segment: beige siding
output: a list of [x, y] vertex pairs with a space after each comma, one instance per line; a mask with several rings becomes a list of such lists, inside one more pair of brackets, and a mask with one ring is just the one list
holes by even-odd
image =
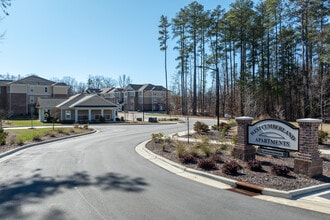
[[54, 95], [66, 95], [68, 92], [68, 87], [62, 86], [55, 86], [54, 85], [53, 90]]
[[10, 86], [10, 93], [14, 93], [18, 94], [18, 93], [22, 94], [22, 93], [26, 94], [27, 92], [27, 86], [25, 85], [17, 84], [13, 84], [11, 85]]
[[50, 95], [51, 93], [51, 87], [49, 86], [35, 86], [35, 94], [46, 95]]

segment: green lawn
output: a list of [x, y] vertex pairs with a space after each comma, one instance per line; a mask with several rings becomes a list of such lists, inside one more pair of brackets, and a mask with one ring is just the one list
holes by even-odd
[[55, 128], [53, 131], [53, 128], [48, 128], [28, 129], [18, 129], [10, 130], [10, 134], [11, 133], [15, 134], [15, 138], [14, 140], [10, 140], [10, 142], [14, 142], [22, 144], [26, 142], [42, 140], [44, 137], [49, 136], [54, 138], [62, 134], [62, 135], [66, 135], [84, 133], [90, 131], [86, 129], [75, 128], [71, 127], [73, 128]]
[[[52, 123], [44, 123], [39, 121], [41, 120], [6, 120], [5, 123], [11, 125], [9, 126], [18, 127], [24, 127], [41, 126], [52, 126]], [[57, 125], [59, 125], [59, 123], [54, 123]]]

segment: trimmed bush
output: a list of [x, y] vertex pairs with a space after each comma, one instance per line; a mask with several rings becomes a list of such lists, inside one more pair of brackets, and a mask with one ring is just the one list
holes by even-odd
[[248, 161], [248, 166], [250, 170], [254, 171], [259, 172], [263, 171], [262, 165], [260, 161], [256, 160], [250, 160], [252, 161]]
[[198, 121], [196, 123], [195, 121], [194, 127], [194, 131], [195, 131], [199, 134], [203, 132], [206, 133], [210, 131], [209, 126], [206, 124], [202, 122]]
[[279, 165], [273, 164], [271, 167], [271, 173], [278, 176], [287, 176], [290, 171], [287, 167], [283, 165]]
[[211, 156], [211, 158], [214, 162], [219, 163], [223, 163], [223, 161], [220, 155], [221, 154], [215, 154]]
[[183, 155], [179, 158], [181, 162], [181, 163], [186, 164], [196, 163], [196, 160], [194, 156], [190, 154], [185, 154]]
[[231, 160], [231, 161], [224, 163], [222, 167], [222, 172], [229, 175], [237, 175], [239, 170], [243, 169], [242, 168], [235, 160]]
[[197, 165], [198, 167], [203, 169], [206, 170], [213, 170], [217, 168], [216, 165], [215, 161], [211, 158], [205, 158], [207, 159], [202, 159], [198, 160]]

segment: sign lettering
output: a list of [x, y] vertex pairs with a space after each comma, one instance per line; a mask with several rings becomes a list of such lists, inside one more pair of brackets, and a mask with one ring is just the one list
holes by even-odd
[[273, 119], [263, 120], [256, 123], [248, 127], [248, 143], [251, 144], [270, 147], [275, 148], [298, 151], [298, 128], [295, 127], [287, 122]]

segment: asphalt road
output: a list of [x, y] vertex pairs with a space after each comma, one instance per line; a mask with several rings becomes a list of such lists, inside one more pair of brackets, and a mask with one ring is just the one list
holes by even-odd
[[136, 153], [134, 149], [137, 144], [151, 137], [151, 133], [163, 132], [168, 134], [186, 130], [187, 123], [167, 125], [110, 125], [97, 127], [99, 132], [89, 135], [36, 146], [20, 151], [12, 155], [0, 159], [0, 219], [158, 219], [254, 219], [329, 219], [329, 215], [314, 212], [265, 201], [228, 191], [215, 188], [177, 176], [161, 168], [146, 160]]

